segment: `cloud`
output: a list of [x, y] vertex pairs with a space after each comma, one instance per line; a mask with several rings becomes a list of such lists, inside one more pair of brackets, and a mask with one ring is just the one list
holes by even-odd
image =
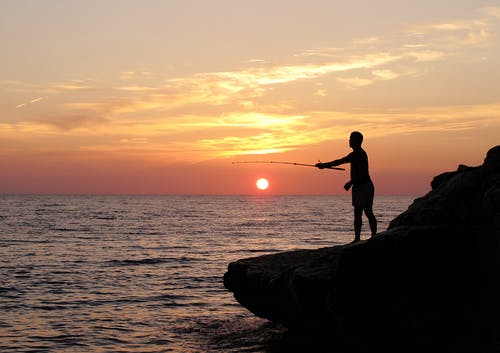
[[123, 80], [134, 80], [151, 77], [153, 74], [150, 70], [146, 69], [141, 69], [143, 70], [131, 71], [124, 71], [120, 73], [120, 79]]
[[406, 32], [418, 38], [425, 38], [427, 43], [432, 46], [438, 46], [442, 48], [446, 47], [451, 48], [462, 48], [472, 46], [477, 46], [494, 43], [495, 39], [496, 25], [491, 18], [500, 19], [500, 7], [487, 7], [479, 9], [478, 13], [482, 15], [466, 20], [460, 20], [413, 26]]
[[171, 79], [167, 80], [163, 86], [155, 87], [139, 85], [130, 85], [117, 87], [117, 90], [133, 93], [145, 94], [139, 98], [122, 99], [119, 103], [115, 102], [102, 103], [98, 102], [74, 103], [67, 104], [68, 108], [121, 112], [127, 112], [154, 109], [172, 109], [195, 104], [208, 104], [216, 106], [231, 104], [238, 101], [248, 102], [262, 97], [277, 86], [302, 81], [317, 79], [332, 74], [380, 67], [399, 61], [408, 56], [386, 52], [355, 56], [339, 61], [294, 65], [272, 66], [268, 65], [233, 71], [201, 73], [188, 77]]
[[16, 109], [27, 107], [28, 105], [36, 103], [41, 101], [45, 98], [41, 97], [39, 97], [37, 98], [31, 99], [30, 101], [16, 105]]
[[500, 102], [490, 104], [470, 105], [434, 106], [415, 108], [405, 108], [366, 112], [322, 112], [310, 113], [311, 119], [315, 121], [317, 130], [325, 129], [340, 130], [346, 127], [359, 126], [374, 136], [382, 136], [399, 133], [409, 134], [418, 132], [445, 131], [472, 130], [482, 126], [499, 124], [498, 117], [500, 113]]
[[[354, 125], [372, 137], [379, 137], [397, 134], [412, 134], [436, 131], [465, 131], [477, 129], [486, 126], [498, 126], [498, 117], [500, 113], [500, 103], [482, 105], [468, 105], [437, 107], [426, 107], [414, 109], [397, 109], [367, 112], [332, 111], [324, 112], [311, 112], [297, 120], [289, 119], [292, 123], [288, 125], [283, 124], [281, 130], [279, 124], [273, 125], [267, 128], [263, 125], [256, 129], [244, 129], [243, 125], [235, 124], [233, 126], [227, 125], [220, 137], [204, 138], [192, 142], [192, 147], [202, 151], [213, 157], [231, 157], [239, 155], [277, 153], [307, 148], [317, 143], [329, 141], [335, 139], [345, 139]], [[224, 125], [213, 124], [220, 128]]]
[[446, 54], [441, 51], [433, 50], [423, 50], [421, 51], [411, 51], [406, 54], [410, 57], [413, 57], [416, 61], [417, 62], [427, 62], [440, 61], [444, 59]]
[[324, 48], [320, 48], [308, 49], [303, 51], [295, 54], [292, 56], [301, 58], [302, 57], [308, 58], [309, 57], [330, 58], [335, 57], [335, 58], [339, 57], [340, 54], [346, 51], [346, 48], [334, 47], [322, 47]]
[[380, 70], [376, 70], [372, 71], [372, 73], [374, 76], [379, 78], [383, 80], [391, 80], [396, 79], [400, 75], [389, 69], [382, 69]]
[[48, 88], [49, 88], [55, 91], [83, 91], [96, 89], [96, 86], [90, 82], [92, 80], [71, 80], [69, 81], [50, 84]]
[[96, 89], [98, 87], [90, 80], [71, 80], [60, 82], [52, 82], [45, 84], [37, 84], [14, 80], [4, 80], [0, 81], [0, 89], [6, 91], [16, 93], [45, 94], [51, 94], [69, 91], [83, 91]]
[[376, 36], [374, 36], [370, 37], [358, 38], [353, 40], [353, 44], [361, 45], [372, 44], [381, 42], [381, 38]]
[[131, 85], [127, 86], [123, 86], [116, 88], [119, 90], [134, 92], [149, 92], [161, 90], [159, 89], [161, 88], [157, 87], [142, 86], [136, 85]]
[[107, 118], [93, 115], [65, 115], [61, 116], [55, 116], [44, 118], [38, 118], [36, 123], [50, 127], [54, 128], [60, 131], [68, 131], [80, 129], [84, 128], [85, 129], [95, 130], [96, 128], [104, 125], [110, 122]]
[[47, 148], [43, 142], [51, 136], [74, 136], [67, 148], [102, 155], [106, 154], [143, 155], [145, 159], [154, 156], [167, 160], [197, 161], [221, 157], [234, 157], [240, 155], [277, 153], [310, 148], [313, 144], [346, 138], [354, 126], [373, 138], [399, 134], [407, 135], [431, 132], [472, 131], [483, 128], [494, 130], [499, 129], [500, 102], [482, 105], [466, 105], [372, 110], [368, 111], [309, 111], [302, 115], [270, 114], [255, 112], [243, 114], [236, 112], [223, 115], [176, 116], [162, 119], [146, 118], [132, 120], [122, 119], [108, 119], [103, 117], [79, 115], [52, 117], [36, 121], [11, 124], [0, 124], [0, 137], [18, 141], [26, 141], [25, 145], [31, 148]]
[[251, 59], [244, 61], [244, 63], [251, 64], [262, 64], [266, 63], [266, 61], [262, 59]]
[[319, 88], [321, 89], [317, 89], [315, 94], [320, 97], [326, 97], [327, 95], [326, 90], [324, 89]]
[[209, 151], [213, 157], [229, 157], [241, 155], [247, 155], [254, 154], [258, 155], [276, 153], [281, 153], [294, 150], [308, 146], [324, 139], [321, 135], [315, 135], [315, 131], [303, 131], [296, 129], [279, 131], [275, 130], [244, 136], [231, 135], [220, 138], [202, 139], [196, 143], [202, 150]]
[[337, 78], [337, 82], [338, 81], [344, 84], [350, 89], [355, 89], [373, 84], [375, 80], [367, 78], [355, 77], [351, 77], [353, 78]]
[[[249, 138], [241, 137], [220, 141], [219, 147], [226, 146], [219, 155], [228, 155], [240, 153], [244, 154], [257, 150], [263, 151], [274, 148], [289, 150], [307, 148], [316, 143], [329, 141], [333, 139], [345, 139], [354, 125], [374, 138], [397, 134], [411, 134], [436, 131], [471, 131], [488, 126], [499, 128], [500, 103], [477, 105], [465, 105], [417, 108], [366, 112], [333, 111], [323, 112], [309, 112], [306, 118], [301, 121], [302, 125], [294, 127], [285, 132], [274, 131], [253, 136]], [[217, 146], [215, 142], [211, 140], [211, 146]]]
[[7, 92], [20, 93], [33, 92], [33, 91], [38, 89], [38, 86], [33, 84], [27, 83], [22, 81], [14, 80], [0, 80], [0, 89]]
[[450, 22], [436, 23], [432, 24], [418, 25], [410, 28], [409, 32], [413, 34], [419, 35], [423, 35], [431, 33], [440, 32], [454, 32], [469, 31], [473, 30], [482, 29], [488, 26], [488, 21], [481, 19], [475, 19], [471, 20], [466, 20]]
[[199, 119], [195, 118], [196, 122], [179, 122], [178, 124], [183, 127], [235, 127], [242, 128], [267, 129], [273, 128], [280, 130], [284, 130], [292, 126], [300, 126], [306, 117], [304, 116], [294, 116], [271, 114], [255, 112], [248, 112], [246, 113], [232, 113], [206, 119], [207, 118]]
[[[337, 101], [354, 93], [343, 89], [354, 90], [383, 82], [422, 75], [433, 71], [435, 65], [458, 55], [476, 55], [475, 47], [493, 42], [497, 32], [492, 21], [500, 17], [500, 8], [484, 8], [478, 18], [414, 26], [409, 31], [397, 32], [385, 37], [376, 36], [356, 39], [348, 46], [341, 48], [332, 47], [310, 48], [283, 60], [283, 65], [259, 59], [251, 59], [241, 64], [241, 69], [213, 72], [201, 72], [185, 77], [161, 78], [144, 69], [120, 72], [116, 79], [105, 86], [98, 80], [86, 79], [51, 82], [44, 85], [4, 80], [0, 82], [0, 90], [24, 94], [16, 112], [16, 124], [0, 125], [0, 133], [5, 134], [14, 130], [26, 132], [26, 139], [43, 135], [82, 136], [75, 144], [87, 151], [133, 151], [137, 153], [178, 153], [196, 159], [252, 154], [276, 153], [306, 148], [314, 144], [338, 138], [344, 140], [353, 125], [373, 136], [446, 130], [455, 131], [472, 130], [481, 125], [496, 124], [500, 113], [500, 104], [396, 109], [391, 110], [375, 109], [365, 112], [338, 109]], [[39, 102], [45, 97], [43, 113], [33, 117], [24, 107]], [[326, 111], [317, 111], [319, 105], [310, 105], [311, 101], [330, 102]], [[99, 137], [99, 143], [86, 141]]]
[[[33, 87], [17, 82], [1, 81], [0, 86], [35, 91], [45, 90], [53, 94], [75, 92], [74, 98], [67, 98], [61, 105], [69, 111], [69, 115], [95, 114], [110, 117], [125, 114], [147, 114], [151, 111], [183, 110], [198, 111], [200, 106], [233, 110], [236, 105], [251, 110], [261, 106], [268, 96], [279, 89], [286, 89], [285, 85], [307, 82], [322, 79], [327, 79], [343, 83], [350, 90], [374, 84], [382, 80], [395, 80], [411, 71], [415, 77], [418, 72], [429, 73], [427, 63], [445, 60], [450, 53], [445, 50], [447, 46], [438, 46], [435, 37], [433, 40], [420, 36], [416, 42], [399, 34], [392, 38], [385, 39], [377, 36], [355, 39], [350, 46], [343, 48], [326, 47], [309, 49], [293, 57], [305, 62], [274, 65], [259, 59], [250, 59], [241, 70], [199, 73], [191, 76], [166, 79], [160, 84], [158, 78], [152, 79], [152, 73], [145, 69], [121, 72], [120, 79], [127, 81], [126, 84], [102, 87], [96, 84], [96, 80], [88, 79], [71, 80], [49, 84], [44, 87]], [[462, 38], [462, 45], [482, 42], [491, 40], [491, 34], [481, 20], [420, 26], [420, 32], [457, 32], [465, 29], [471, 24], [482, 30], [468, 32], [468, 37]], [[93, 91], [97, 90], [107, 93], [85, 97], [76, 93]], [[320, 97], [325, 96], [326, 90], [316, 90], [316, 95]], [[277, 106], [284, 105], [285, 100], [272, 102]], [[438, 37], [442, 43], [446, 38]], [[18, 108], [25, 107], [19, 103]]]
[[143, 138], [129, 138], [121, 139], [120, 138], [119, 143], [126, 144], [147, 144], [151, 142], [150, 139], [141, 137]]
[[489, 16], [493, 17], [497, 19], [500, 19], [500, 7], [495, 7], [491, 6], [493, 7], [485, 7], [481, 9], [481, 12]]

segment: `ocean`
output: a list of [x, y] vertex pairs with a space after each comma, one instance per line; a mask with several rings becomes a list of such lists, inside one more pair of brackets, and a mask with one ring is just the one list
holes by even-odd
[[[352, 208], [349, 196], [56, 196], [0, 195], [0, 352], [269, 352], [286, 332], [277, 325], [256, 317], [240, 306], [223, 286], [222, 279], [229, 263], [238, 259], [291, 250], [332, 246], [353, 241]], [[379, 231], [385, 230], [392, 219], [407, 208], [414, 198], [410, 196], [376, 196], [374, 210], [379, 222]], [[369, 228], [365, 217], [362, 239], [369, 237]]]

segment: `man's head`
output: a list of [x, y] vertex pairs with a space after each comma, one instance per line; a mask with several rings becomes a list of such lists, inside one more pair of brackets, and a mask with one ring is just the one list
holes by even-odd
[[360, 132], [356, 131], [355, 131], [351, 133], [349, 141], [349, 146], [353, 148], [360, 148], [363, 140], [363, 136]]

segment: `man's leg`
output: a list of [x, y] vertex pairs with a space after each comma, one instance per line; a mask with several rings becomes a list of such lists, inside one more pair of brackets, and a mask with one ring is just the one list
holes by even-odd
[[372, 237], [376, 235], [377, 233], [377, 221], [372, 209], [372, 206], [369, 206], [364, 209], [364, 210], [367, 217], [368, 218], [371, 231], [371, 235]]
[[360, 240], [361, 231], [362, 225], [362, 216], [363, 208], [361, 207], [355, 206], [354, 209], [354, 221], [355, 237], [354, 242], [356, 242]]

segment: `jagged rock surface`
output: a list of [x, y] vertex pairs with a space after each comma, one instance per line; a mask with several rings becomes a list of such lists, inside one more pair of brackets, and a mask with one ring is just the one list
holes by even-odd
[[478, 167], [459, 166], [458, 170], [436, 176], [431, 183], [432, 189], [427, 195], [416, 200], [407, 210], [392, 221], [387, 231], [367, 241], [328, 248], [281, 253], [242, 260], [229, 264], [228, 271], [224, 276], [224, 285], [233, 292], [236, 300], [256, 315], [278, 322], [294, 330], [322, 332], [338, 339], [369, 342], [424, 342], [459, 341], [463, 343], [453, 349], [467, 351], [467, 342], [482, 342], [481, 351], [496, 351], [500, 346], [500, 305], [500, 145], [489, 150], [483, 165]]

